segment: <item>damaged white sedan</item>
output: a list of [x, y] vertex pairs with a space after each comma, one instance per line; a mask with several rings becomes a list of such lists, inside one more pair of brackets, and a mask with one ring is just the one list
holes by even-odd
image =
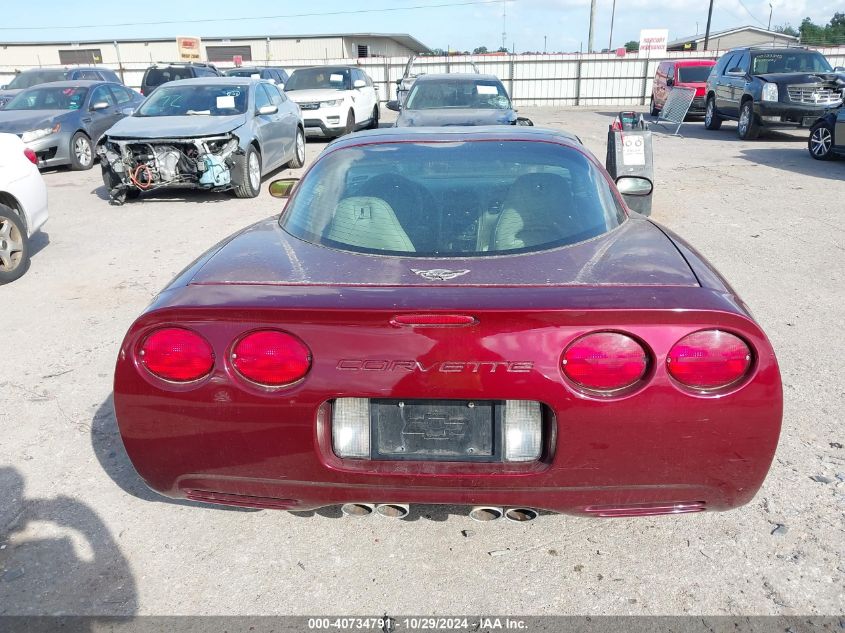
[[105, 184], [113, 204], [120, 204], [145, 192], [172, 187], [185, 187], [216, 191], [233, 191], [237, 197], [250, 198], [259, 195], [262, 176], [280, 167], [299, 168], [305, 163], [304, 123], [299, 107], [271, 82], [241, 78], [208, 77], [169, 82], [156, 89], [137, 111], [111, 128], [98, 149]]

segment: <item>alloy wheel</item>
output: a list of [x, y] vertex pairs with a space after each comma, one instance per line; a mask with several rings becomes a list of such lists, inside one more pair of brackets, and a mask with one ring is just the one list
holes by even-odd
[[87, 138], [81, 136], [74, 142], [74, 153], [79, 164], [86, 167], [91, 164], [92, 158], [92, 148], [90, 143]]
[[11, 221], [6, 218], [0, 217], [0, 271], [9, 272], [16, 269], [20, 262], [23, 251], [23, 240], [19, 230]]
[[305, 141], [304, 136], [300, 130], [296, 137], [296, 154], [298, 162], [304, 163], [305, 159]]
[[818, 127], [812, 134], [810, 140], [810, 145], [812, 153], [818, 157], [823, 157], [827, 156], [831, 149], [833, 140], [830, 130], [826, 127]]
[[257, 153], [253, 151], [249, 156], [248, 165], [248, 172], [251, 188], [252, 186], [253, 191], [257, 191], [260, 187], [261, 174], [260, 173], [260, 162]]

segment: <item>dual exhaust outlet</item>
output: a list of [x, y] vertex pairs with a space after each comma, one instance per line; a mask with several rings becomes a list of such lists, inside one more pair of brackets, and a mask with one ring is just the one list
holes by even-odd
[[[530, 508], [506, 508], [491, 506], [475, 506], [469, 511], [469, 516], [473, 521], [484, 522], [505, 518], [510, 521], [519, 523], [534, 520], [539, 514], [537, 510]], [[342, 515], [358, 518], [363, 518], [375, 513], [385, 517], [401, 519], [409, 514], [409, 505], [397, 503], [376, 504], [368, 503], [348, 503], [341, 506]]]

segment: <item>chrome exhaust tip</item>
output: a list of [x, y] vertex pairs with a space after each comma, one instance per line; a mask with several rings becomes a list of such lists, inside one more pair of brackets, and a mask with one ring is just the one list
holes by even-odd
[[474, 506], [469, 513], [469, 517], [473, 520], [479, 522], [485, 522], [500, 519], [503, 515], [503, 510], [501, 507], [481, 506]]
[[375, 505], [368, 503], [348, 503], [341, 506], [341, 511], [343, 515], [358, 518], [368, 517], [374, 510]]
[[388, 518], [401, 519], [408, 515], [409, 511], [409, 504], [393, 503], [388, 503], [386, 504], [380, 504], [376, 506], [375, 511], [380, 515]]
[[529, 508], [509, 508], [505, 511], [504, 515], [507, 520], [514, 522], [526, 522], [531, 521], [537, 518], [539, 514], [537, 510]]

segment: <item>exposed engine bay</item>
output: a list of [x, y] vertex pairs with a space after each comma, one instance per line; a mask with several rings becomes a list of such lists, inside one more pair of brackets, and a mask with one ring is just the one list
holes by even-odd
[[234, 188], [232, 173], [243, 151], [239, 149], [239, 140], [233, 133], [199, 138], [153, 139], [126, 139], [109, 137], [98, 149], [105, 182], [110, 186], [110, 201], [114, 204], [123, 204], [127, 197], [135, 197], [138, 193], [169, 187], [192, 187], [215, 191], [222, 191]]

